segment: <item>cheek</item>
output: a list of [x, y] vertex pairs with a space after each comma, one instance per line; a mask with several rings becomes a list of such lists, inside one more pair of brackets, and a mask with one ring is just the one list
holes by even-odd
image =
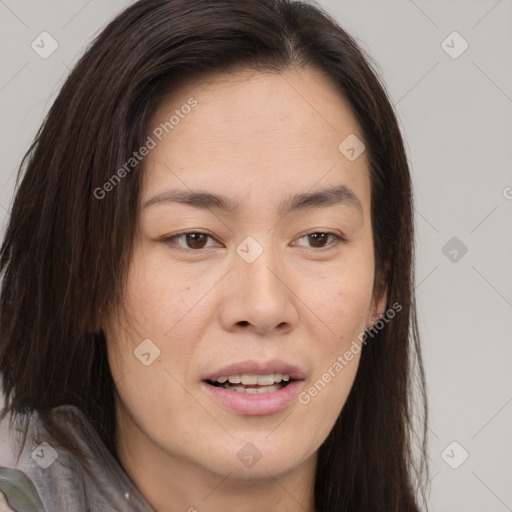
[[314, 323], [314, 329], [311, 333], [311, 337], [315, 341], [315, 350], [310, 352], [315, 370], [308, 382], [303, 394], [299, 397], [299, 401], [313, 417], [317, 415], [322, 418], [321, 424], [326, 436], [336, 420], [348, 396], [357, 372], [361, 351], [360, 335], [364, 332], [372, 297], [374, 271], [371, 246], [366, 245], [365, 249], [353, 253], [340, 260], [340, 264], [331, 267], [322, 275], [316, 273], [315, 278], [303, 279], [303, 285], [300, 293], [310, 312], [310, 317]]
[[179, 388], [165, 369], [169, 369], [173, 376], [182, 381], [183, 377], [180, 372], [185, 371], [186, 365], [194, 350], [195, 342], [200, 334], [204, 321], [200, 322], [197, 316], [201, 311], [200, 307], [193, 308], [200, 299], [201, 287], [182, 277], [175, 271], [171, 272], [156, 258], [139, 250], [134, 256], [127, 278], [125, 300], [122, 310], [113, 317], [106, 330], [110, 366], [114, 380], [128, 397], [143, 395], [145, 388], [154, 388], [159, 383], [170, 389]]
[[181, 269], [170, 266], [163, 253], [155, 250], [152, 254], [149, 250], [146, 254], [135, 255], [127, 281], [127, 292], [125, 308], [130, 318], [134, 319], [139, 329], [160, 339], [166, 339], [179, 329], [181, 322], [187, 323], [189, 315], [195, 316], [197, 306], [205, 292], [205, 279], [199, 272], [189, 275]]
[[[110, 367], [122, 408], [130, 417], [128, 424], [132, 421], [144, 432], [164, 432], [169, 424], [169, 417], [185, 417], [194, 407], [181, 383], [185, 382], [187, 366], [193, 355], [196, 343], [201, 334], [205, 321], [200, 321], [201, 307], [194, 308], [204, 291], [197, 283], [191, 282], [178, 272], [164, 269], [162, 262], [148, 254], [143, 259], [140, 253], [135, 255], [127, 278], [125, 300], [122, 312], [113, 319], [106, 334]], [[181, 440], [187, 433], [180, 430], [179, 434]]]
[[322, 345], [328, 350], [338, 350], [351, 343], [353, 337], [364, 331], [372, 299], [373, 281], [373, 260], [364, 254], [356, 256], [344, 259], [340, 264], [331, 266], [323, 273], [302, 273], [310, 278], [301, 277], [301, 283], [299, 296], [308, 307], [310, 318], [318, 318], [318, 329], [325, 332]]

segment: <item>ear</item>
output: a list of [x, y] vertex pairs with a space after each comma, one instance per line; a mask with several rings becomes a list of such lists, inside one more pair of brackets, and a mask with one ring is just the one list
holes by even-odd
[[384, 313], [386, 309], [387, 301], [387, 286], [383, 284], [380, 285], [376, 286], [375, 285], [372, 299], [368, 313], [367, 321], [366, 325], [366, 329], [370, 329]]

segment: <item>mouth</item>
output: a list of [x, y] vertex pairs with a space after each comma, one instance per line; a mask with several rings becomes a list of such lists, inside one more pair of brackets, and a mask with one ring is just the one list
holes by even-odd
[[260, 375], [256, 374], [237, 374], [226, 376], [222, 376], [214, 381], [207, 379], [204, 381], [209, 385], [238, 393], [255, 394], [276, 392], [298, 379], [292, 379], [288, 374], [274, 373], [270, 374], [264, 374]]
[[304, 385], [305, 373], [299, 368], [280, 361], [272, 361], [268, 363], [259, 363], [255, 361], [248, 361], [227, 366], [208, 376], [202, 380], [202, 387], [204, 392], [219, 405], [236, 413], [251, 416], [272, 414], [290, 406]]

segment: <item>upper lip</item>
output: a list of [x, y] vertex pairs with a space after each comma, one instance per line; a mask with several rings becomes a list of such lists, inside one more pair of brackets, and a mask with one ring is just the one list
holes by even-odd
[[264, 375], [276, 373], [284, 374], [295, 380], [303, 380], [305, 377], [304, 371], [299, 368], [299, 367], [281, 360], [273, 360], [266, 362], [262, 362], [254, 360], [248, 360], [230, 364], [206, 376], [203, 380], [215, 381], [219, 378], [225, 376], [246, 374], [259, 375]]

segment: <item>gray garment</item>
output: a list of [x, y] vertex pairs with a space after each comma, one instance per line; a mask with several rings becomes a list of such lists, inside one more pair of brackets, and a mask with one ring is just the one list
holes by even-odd
[[155, 512], [140, 493], [121, 466], [108, 450], [82, 412], [77, 407], [65, 405], [52, 409], [52, 415], [61, 425], [65, 425], [76, 446], [87, 454], [87, 459], [83, 462], [62, 448], [51, 436], [40, 420], [37, 413], [30, 413], [29, 418], [29, 428], [26, 441], [18, 459], [7, 465], [0, 460], [0, 512], [150, 512]]

